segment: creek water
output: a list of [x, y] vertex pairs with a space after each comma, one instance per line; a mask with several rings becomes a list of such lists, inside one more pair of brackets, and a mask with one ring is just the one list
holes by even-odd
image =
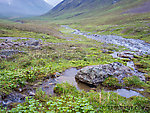
[[[42, 83], [39, 88], [43, 88], [41, 89], [46, 92], [48, 94], [53, 94], [51, 95], [55, 94], [53, 92], [53, 88], [54, 88], [56, 83], [64, 83], [66, 82], [73, 85], [74, 86], [79, 90], [82, 90], [89, 91], [94, 89], [95, 90], [98, 92], [102, 90], [107, 91], [105, 92], [109, 92], [111, 91], [115, 92], [124, 97], [128, 98], [134, 96], [144, 96], [139, 93], [135, 91], [122, 88], [123, 89], [112, 89], [101, 86], [102, 87], [95, 88], [94, 86], [90, 86], [84, 83], [80, 82], [79, 81], [75, 79], [75, 75], [76, 75], [78, 71], [79, 70], [75, 68], [71, 68], [69, 69], [68, 69], [62, 73], [61, 72], [61, 76], [56, 78], [57, 79], [51, 79], [47, 80]], [[143, 89], [138, 89], [141, 90]]]
[[123, 46], [131, 50], [132, 51], [139, 51], [143, 53], [150, 54], [150, 44], [145, 42], [145, 41], [137, 39], [131, 39], [123, 38], [122, 36], [112, 35], [106, 35], [90, 34], [85, 32], [81, 32], [80, 30], [70, 28], [70, 27], [66, 25], [62, 25], [63, 28], [64, 26], [64, 28], [73, 30], [75, 32], [72, 32], [73, 34], [80, 35], [84, 36], [91, 39], [96, 40], [100, 42], [111, 44], [114, 44], [119, 46]]

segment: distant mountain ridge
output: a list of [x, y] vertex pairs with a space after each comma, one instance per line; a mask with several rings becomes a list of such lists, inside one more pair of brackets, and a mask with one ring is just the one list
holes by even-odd
[[0, 9], [1, 7], [0, 13], [0, 17], [18, 17], [31, 16], [40, 15], [45, 13], [49, 11], [52, 7], [53, 6], [51, 6], [43, 0], [4, 0], [6, 1], [0, 0]]
[[82, 11], [82, 12], [94, 9], [99, 8], [109, 7], [110, 5], [114, 4], [119, 1], [121, 0], [64, 0], [55, 7], [48, 13], [47, 14], [47, 15], [54, 16], [54, 17], [62, 14], [68, 12], [78, 11]]

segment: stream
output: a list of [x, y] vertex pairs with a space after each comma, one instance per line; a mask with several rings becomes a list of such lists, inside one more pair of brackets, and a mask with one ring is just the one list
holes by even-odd
[[93, 34], [89, 35], [89, 33], [85, 33], [80, 31], [80, 30], [70, 28], [70, 27], [66, 25], [62, 25], [61, 27], [63, 27], [67, 29], [70, 29], [74, 31], [73, 34], [80, 35], [84, 36], [91, 39], [96, 40], [100, 42], [111, 44], [114, 44], [119, 46], [123, 46], [131, 50], [132, 51], [136, 51], [141, 52], [145, 54], [150, 54], [150, 44], [145, 42], [145, 41], [137, 39], [131, 39], [123, 38], [122, 36], [112, 35], [101, 35]]
[[[135, 68], [134, 62], [131, 60], [134, 56], [135, 55], [140, 55], [138, 56], [145, 54], [150, 54], [150, 44], [145, 42], [145, 41], [137, 39], [130, 39], [124, 38], [120, 36], [114, 35], [105, 35], [89, 34], [89, 31], [88, 33], [82, 32], [79, 30], [70, 28], [70, 27], [66, 25], [62, 25], [61, 27], [65, 27], [64, 28], [73, 30], [72, 34], [81, 35], [94, 40], [108, 44], [114, 44], [119, 46], [123, 46], [131, 50], [129, 51], [125, 51], [121, 53], [130, 60], [128, 61], [127, 62], [127, 66], [131, 68], [138, 74], [142, 76], [145, 73], [138, 72]], [[75, 80], [74, 78], [77, 72], [75, 71], [78, 71], [74, 68], [72, 68], [70, 69], [65, 71], [63, 76], [58, 80], [59, 82], [66, 81], [69, 83], [72, 83], [73, 81], [73, 85], [77, 87], [76, 88], [80, 90], [83, 89], [87, 91], [91, 90], [91, 87], [88, 86], [82, 83], [78, 82], [79, 81], [74, 82]], [[108, 91], [113, 91], [124, 97], [128, 98], [132, 96], [142, 96], [141, 94], [135, 91], [131, 90], [123, 89], [125, 88], [115, 90], [111, 89], [111, 90], [106, 88], [103, 90], [110, 92]], [[119, 56], [119, 52], [115, 52], [111, 54], [113, 58], [123, 58]], [[138, 91], [142, 91], [145, 89], [135, 89]], [[71, 73], [74, 72], [74, 74], [70, 75], [72, 77], [69, 77], [69, 74]], [[130, 52], [133, 51], [135, 52]], [[67, 73], [68, 71], [69, 73]]]

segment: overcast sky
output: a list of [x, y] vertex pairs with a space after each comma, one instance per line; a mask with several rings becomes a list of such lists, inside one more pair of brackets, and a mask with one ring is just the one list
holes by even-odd
[[45, 0], [45, 1], [54, 6], [61, 2], [62, 1], [64, 0]]

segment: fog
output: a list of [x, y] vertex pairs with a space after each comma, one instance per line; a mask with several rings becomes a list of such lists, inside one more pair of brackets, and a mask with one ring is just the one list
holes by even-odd
[[54, 6], [55, 6], [62, 1], [64, 0], [45, 0], [46, 2]]
[[48, 12], [52, 7], [53, 6], [51, 6], [46, 2], [43, 0], [0, 0], [0, 9], [1, 7], [0, 13], [0, 17], [13, 17], [11, 16], [16, 17], [31, 16], [36, 16], [41, 15]]

